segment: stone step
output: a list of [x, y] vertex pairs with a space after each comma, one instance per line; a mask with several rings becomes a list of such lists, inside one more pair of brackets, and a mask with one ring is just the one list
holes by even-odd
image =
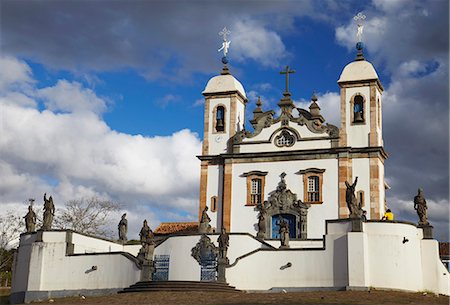
[[213, 282], [199, 281], [142, 281], [132, 285], [130, 287], [126, 288], [118, 293], [137, 292], [143, 292], [166, 291], [203, 291], [226, 292], [234, 292], [241, 291], [230, 285], [226, 283]]

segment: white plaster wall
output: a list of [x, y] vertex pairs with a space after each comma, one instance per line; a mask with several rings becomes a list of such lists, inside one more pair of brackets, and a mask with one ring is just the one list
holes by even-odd
[[[415, 226], [407, 224], [397, 223], [382, 222], [380, 223], [364, 223], [364, 230], [368, 237], [368, 272], [370, 279], [370, 285], [374, 287], [392, 289], [399, 289], [415, 291], [419, 291], [423, 289], [423, 272], [421, 262], [421, 253], [420, 242], [422, 235]], [[408, 238], [409, 242], [403, 243], [404, 238]]]
[[[319, 248], [323, 247], [323, 240], [290, 240], [289, 244], [290, 248], [303, 248], [301, 249], [308, 248]], [[281, 244], [279, 239], [271, 239], [269, 240], [265, 239], [264, 241], [276, 248], [279, 248]]]
[[[17, 258], [12, 292], [29, 291], [46, 291], [92, 289], [111, 289], [124, 288], [139, 280], [140, 271], [134, 262], [120, 253], [66, 256], [66, 231], [48, 231], [42, 233], [42, 241], [36, 242], [37, 234], [22, 234]], [[106, 249], [117, 247], [114, 251], [123, 251], [122, 246], [111, 242], [81, 235], [76, 233], [72, 233], [75, 248], [82, 249], [96, 249], [101, 252]], [[92, 266], [97, 266], [97, 270], [91, 271]]]
[[431, 291], [435, 293], [439, 293], [443, 294], [448, 295], [450, 294], [450, 277], [448, 271], [439, 259], [438, 242], [435, 240], [421, 240], [420, 244], [422, 257], [423, 281], [423, 290]]
[[367, 218], [371, 220], [370, 201], [371, 203], [370, 196], [370, 163], [368, 158], [353, 158], [352, 161], [352, 173], [353, 181], [349, 182], [351, 184], [353, 183], [355, 178], [358, 177], [358, 181], [356, 187], [355, 194], [356, 196], [358, 191], [364, 191], [364, 200], [365, 204], [363, 209], [367, 211]]
[[[226, 152], [227, 145], [227, 141], [230, 137], [230, 116], [231, 106], [229, 98], [218, 98], [214, 99], [210, 99], [209, 118], [209, 134], [208, 138], [209, 148], [209, 154], [214, 155], [224, 153]], [[214, 126], [215, 115], [214, 114], [214, 110], [217, 105], [222, 105], [226, 108], [225, 113], [225, 132], [221, 133], [215, 133]], [[216, 141], [217, 136], [221, 136], [221, 141]]]
[[[74, 245], [74, 254], [81, 253], [88, 253], [109, 252], [113, 252], [124, 251], [124, 245], [109, 241], [95, 238], [75, 233], [75, 231], [72, 235], [72, 242]], [[49, 241], [47, 235], [52, 232], [44, 232], [43, 241]]]
[[378, 159], [379, 177], [380, 177], [378, 186], [380, 197], [379, 208], [380, 206], [380, 215], [384, 215], [385, 211], [385, 197], [386, 199], [385, 192], [386, 192], [385, 185], [385, 172], [384, 163], [379, 160]]
[[245, 107], [244, 103], [237, 101], [236, 104], [236, 130], [237, 132], [242, 131], [246, 120], [245, 115]]
[[[222, 205], [222, 201], [221, 186], [219, 182], [220, 173], [218, 165], [208, 165], [207, 188], [207, 193], [206, 204], [208, 207], [208, 215], [212, 221], [210, 223], [212, 227], [219, 228], [218, 217], [218, 212]], [[217, 208], [216, 212], [212, 212], [211, 205], [211, 197], [217, 196]]]
[[379, 105], [380, 109], [377, 114], [377, 119], [379, 114], [380, 117], [379, 120], [381, 124], [376, 124], [378, 132], [378, 142], [380, 146], [384, 146], [382, 132], [383, 116], [383, 112], [382, 114], [383, 108], [383, 103], [382, 94], [377, 88], [376, 90], [376, 97], [377, 101], [379, 98], [380, 102]]
[[[95, 289], [124, 288], [139, 281], [140, 275], [140, 270], [135, 263], [124, 256], [119, 254], [86, 255], [80, 256], [64, 256], [64, 246], [56, 244], [46, 244], [46, 248], [47, 254], [44, 259], [44, 270], [41, 285], [35, 289], [30, 281], [29, 290], [64, 290], [87, 289]], [[90, 271], [92, 266], [97, 266], [97, 270]]]
[[[336, 235], [327, 239], [326, 244], [326, 250], [271, 250], [259, 251], [239, 260], [235, 266], [227, 269], [226, 277], [228, 282], [239, 289], [250, 290], [265, 290], [276, 287], [282, 287], [286, 288], [291, 287], [345, 287], [347, 283], [347, 268], [346, 237], [342, 235]], [[288, 263], [292, 263], [292, 267], [282, 268]]]
[[[174, 236], [170, 237], [155, 248], [154, 255], [170, 255], [169, 264], [169, 280], [176, 280], [199, 281], [201, 269], [198, 263], [191, 255], [191, 250], [197, 244], [201, 237], [201, 235], [194, 235], [190, 236]], [[213, 236], [210, 240], [215, 241]]]
[[[369, 146], [368, 137], [370, 130], [370, 87], [366, 86], [363, 87], [346, 88], [346, 118], [347, 140], [348, 146], [353, 147], [365, 147]], [[351, 125], [352, 112], [353, 110], [350, 102], [352, 96], [356, 94], [357, 92], [363, 95], [365, 99], [365, 106], [364, 111], [365, 125]]]
[[285, 178], [287, 184], [287, 188], [297, 195], [297, 198], [303, 200], [304, 193], [303, 188], [303, 176], [294, 174], [300, 170], [314, 167], [326, 170], [323, 174], [323, 204], [313, 204], [308, 211], [308, 238], [322, 238], [325, 233], [325, 220], [338, 218], [338, 164], [336, 159], [324, 159], [320, 160], [302, 160], [283, 162], [277, 162], [245, 163], [233, 164], [232, 200], [231, 219], [231, 232], [248, 232], [254, 235], [257, 233], [257, 212], [254, 206], [246, 206], [247, 190], [246, 177], [241, 177], [242, 174], [253, 170], [268, 171], [265, 181], [264, 200], [268, 200], [268, 194], [275, 190], [280, 180], [280, 174], [284, 171], [287, 175]]

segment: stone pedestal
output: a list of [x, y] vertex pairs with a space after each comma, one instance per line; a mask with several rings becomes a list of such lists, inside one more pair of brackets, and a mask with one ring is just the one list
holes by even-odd
[[433, 239], [433, 226], [432, 226], [429, 224], [421, 225], [419, 224], [418, 228], [422, 228], [423, 232], [423, 239]]
[[363, 232], [363, 222], [361, 218], [350, 218], [352, 226], [352, 232]]
[[220, 258], [218, 259], [217, 272], [217, 281], [219, 282], [226, 283], [226, 275], [225, 277], [226, 271], [226, 266], [230, 265], [229, 264], [229, 262], [228, 258]]
[[142, 265], [141, 275], [140, 277], [140, 281], [152, 281], [152, 277], [155, 270], [154, 265], [152, 260], [145, 260]]

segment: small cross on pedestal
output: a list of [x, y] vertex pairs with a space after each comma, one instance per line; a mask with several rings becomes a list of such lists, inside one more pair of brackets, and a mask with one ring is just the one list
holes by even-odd
[[280, 72], [280, 74], [285, 74], [286, 76], [286, 87], [285, 91], [286, 93], [289, 92], [289, 74], [295, 73], [295, 70], [289, 70], [289, 66], [286, 66], [285, 70]]

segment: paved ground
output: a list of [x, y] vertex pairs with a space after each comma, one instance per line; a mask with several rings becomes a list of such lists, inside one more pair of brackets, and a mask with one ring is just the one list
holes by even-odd
[[[51, 300], [50, 302], [54, 304], [113, 305], [136, 305], [140, 304], [151, 305], [198, 305], [241, 305], [262, 304], [285, 305], [316, 305], [323, 304], [346, 305], [399, 305], [404, 304], [415, 305], [442, 304], [449, 305], [450, 297], [438, 296], [431, 294], [396, 292], [382, 291], [359, 292], [353, 291], [334, 291], [332, 292], [310, 292], [276, 293], [237, 293], [169, 292], [135, 293], [121, 294], [104, 297], [68, 298]], [[42, 302], [49, 304], [49, 299]]]

